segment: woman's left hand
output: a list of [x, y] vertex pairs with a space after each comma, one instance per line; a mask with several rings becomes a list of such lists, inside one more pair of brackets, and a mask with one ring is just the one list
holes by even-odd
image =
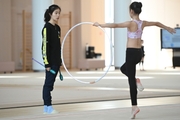
[[172, 33], [170, 34], [176, 33], [176, 30], [170, 27], [166, 30], [168, 30], [168, 32]]
[[97, 27], [101, 25], [97, 22], [96, 22], [92, 25]]

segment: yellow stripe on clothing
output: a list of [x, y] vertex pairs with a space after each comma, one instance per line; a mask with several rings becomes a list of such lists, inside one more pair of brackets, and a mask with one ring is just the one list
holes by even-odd
[[47, 50], [46, 52], [47, 48], [46, 50], [47, 46], [46, 47], [47, 43], [47, 30], [48, 29], [44, 28], [43, 33], [43, 59], [45, 64], [49, 64], [47, 58]]

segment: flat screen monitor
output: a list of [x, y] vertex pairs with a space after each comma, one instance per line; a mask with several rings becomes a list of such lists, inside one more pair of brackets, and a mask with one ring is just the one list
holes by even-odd
[[180, 48], [180, 28], [176, 28], [175, 27], [176, 33], [172, 34], [170, 33], [166, 30], [165, 29], [161, 29], [161, 49], [171, 49]]

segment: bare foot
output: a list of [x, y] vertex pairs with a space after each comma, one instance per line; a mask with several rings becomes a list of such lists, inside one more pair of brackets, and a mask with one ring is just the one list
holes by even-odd
[[143, 91], [144, 89], [143, 85], [141, 83], [139, 78], [136, 78], [136, 82], [137, 88], [139, 91]]
[[140, 112], [140, 110], [137, 106], [133, 106], [132, 108], [131, 119], [135, 119], [136, 115], [136, 114]]

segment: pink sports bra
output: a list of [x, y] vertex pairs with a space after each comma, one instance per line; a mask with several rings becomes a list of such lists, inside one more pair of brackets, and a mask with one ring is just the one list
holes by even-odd
[[133, 32], [128, 31], [127, 34], [128, 38], [134, 39], [141, 38], [142, 34], [142, 26], [141, 28], [143, 21], [142, 21], [132, 20], [137, 23], [138, 27], [137, 31]]

